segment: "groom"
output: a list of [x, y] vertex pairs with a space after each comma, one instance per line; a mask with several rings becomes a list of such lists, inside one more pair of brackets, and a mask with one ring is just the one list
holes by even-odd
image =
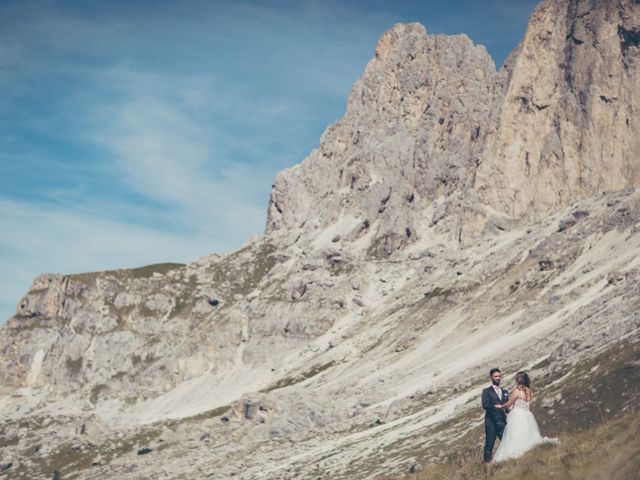
[[494, 405], [507, 403], [508, 399], [508, 391], [500, 387], [501, 373], [497, 367], [490, 370], [490, 377], [493, 384], [482, 391], [482, 405], [485, 411], [485, 433], [484, 462], [489, 463], [492, 459], [494, 446], [496, 438], [502, 439], [503, 432], [506, 425], [506, 413], [505, 409], [496, 409]]

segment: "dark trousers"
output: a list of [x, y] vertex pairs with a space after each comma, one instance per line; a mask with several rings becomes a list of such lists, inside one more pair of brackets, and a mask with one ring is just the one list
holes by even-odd
[[484, 462], [491, 462], [493, 455], [493, 450], [496, 439], [496, 437], [502, 440], [504, 429], [506, 425], [502, 423], [498, 423], [485, 419], [485, 435], [484, 458]]

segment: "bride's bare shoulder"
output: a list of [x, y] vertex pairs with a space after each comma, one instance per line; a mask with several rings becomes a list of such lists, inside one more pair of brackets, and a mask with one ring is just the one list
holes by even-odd
[[524, 396], [524, 394], [522, 390], [516, 387], [516, 388], [513, 389], [510, 394], [512, 398], [519, 398]]
[[511, 393], [512, 398], [521, 398], [527, 401], [529, 401], [533, 398], [534, 394], [532, 389], [531, 388], [522, 386], [522, 387], [515, 387]]

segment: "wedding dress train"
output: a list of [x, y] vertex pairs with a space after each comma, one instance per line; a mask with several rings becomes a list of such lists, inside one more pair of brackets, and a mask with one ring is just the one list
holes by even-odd
[[540, 444], [545, 443], [559, 443], [558, 439], [545, 437], [542, 437], [538, 426], [534, 417], [529, 408], [530, 403], [523, 399], [518, 398], [507, 416], [507, 423], [503, 433], [504, 434], [494, 457], [494, 461], [498, 462], [519, 457], [527, 451]]

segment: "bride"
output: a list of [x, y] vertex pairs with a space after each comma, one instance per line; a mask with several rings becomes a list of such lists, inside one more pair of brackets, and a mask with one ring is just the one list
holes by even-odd
[[494, 461], [498, 462], [519, 457], [527, 451], [536, 446], [543, 443], [559, 443], [557, 439], [542, 437], [535, 419], [529, 408], [533, 395], [528, 374], [524, 372], [518, 372], [515, 377], [516, 387], [511, 394], [508, 402], [494, 407], [498, 409], [507, 409], [508, 413], [506, 426], [501, 441], [494, 457]]

